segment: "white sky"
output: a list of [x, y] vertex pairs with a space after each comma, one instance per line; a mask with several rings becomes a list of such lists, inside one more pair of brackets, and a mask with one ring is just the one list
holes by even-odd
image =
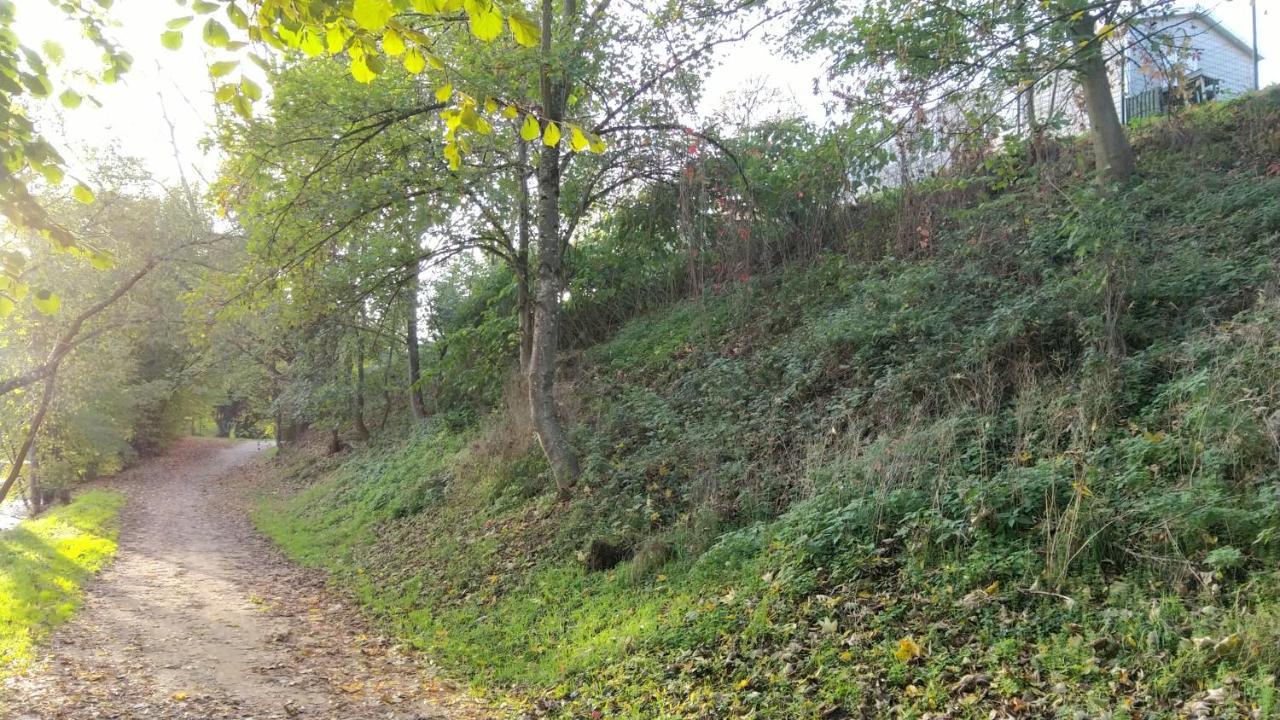
[[[161, 110], [161, 99], [174, 125], [181, 159], [190, 176], [201, 175], [212, 180], [218, 161], [199, 146], [214, 113], [204, 47], [199, 38], [199, 20], [187, 27], [188, 38], [179, 52], [165, 50], [158, 41], [167, 21], [183, 12], [172, 0], [117, 0], [110, 13], [117, 24], [112, 36], [135, 57], [134, 69], [117, 85], [86, 89], [104, 105], [99, 109], [86, 102], [47, 128], [47, 133], [75, 168], [84, 155], [78, 149], [114, 144], [124, 153], [142, 158], [152, 172], [165, 182], [177, 180], [177, 165]], [[763, 82], [784, 106], [793, 102], [808, 116], [820, 119], [825, 98], [813, 95], [813, 79], [821, 71], [817, 61], [797, 63], [777, 55], [762, 39], [752, 39], [726, 50], [708, 82], [700, 113], [709, 114], [738, 89]], [[58, 41], [67, 50], [66, 68], [91, 67], [99, 54], [85, 43], [76, 41], [76, 28], [67, 24], [53, 4], [39, 0], [24, 0], [17, 6], [18, 33], [32, 46], [48, 38]], [[1280, 0], [1257, 0], [1259, 46], [1262, 51], [1261, 76], [1263, 86], [1280, 81]], [[1249, 0], [1212, 0], [1202, 4], [1247, 43], [1251, 39]]]

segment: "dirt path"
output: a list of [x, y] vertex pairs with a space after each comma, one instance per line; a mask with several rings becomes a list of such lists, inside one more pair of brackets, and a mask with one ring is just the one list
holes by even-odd
[[370, 630], [349, 604], [326, 590], [318, 574], [292, 566], [251, 527], [240, 499], [260, 444], [192, 439], [180, 442], [168, 454], [120, 476], [112, 484], [127, 492], [117, 561], [89, 586], [85, 606], [73, 621], [59, 630], [31, 671], [0, 688], [0, 716], [21, 719], [86, 718], [245, 719], [296, 718], [453, 720], [489, 717], [462, 694], [435, 681], [430, 670]]

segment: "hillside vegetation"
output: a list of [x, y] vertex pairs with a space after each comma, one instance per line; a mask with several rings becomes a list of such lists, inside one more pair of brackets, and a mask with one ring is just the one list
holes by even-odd
[[589, 301], [593, 273], [656, 285], [681, 271], [680, 256], [627, 252], [625, 218], [605, 223], [574, 249], [569, 322], [579, 346], [562, 372], [567, 429], [583, 456], [582, 487], [569, 498], [556, 493], [507, 364], [512, 319], [500, 311], [505, 270], [483, 267], [455, 282], [473, 351], [466, 369], [442, 365], [434, 396], [466, 398], [417, 428], [332, 458], [302, 449], [281, 456], [279, 485], [264, 499], [256, 521], [295, 558], [330, 571], [384, 624], [484, 691], [508, 698], [530, 715], [561, 717], [1275, 717], [1280, 711], [1275, 672], [1280, 665], [1280, 337], [1280, 92], [1192, 111], [1133, 131], [1141, 182], [1102, 190], [1088, 178], [1085, 144], [1060, 146], [1048, 162], [1030, 165], [1021, 146], [989, 160], [974, 177], [936, 179], [909, 199], [889, 192], [861, 202], [841, 235], [812, 253], [669, 302]]

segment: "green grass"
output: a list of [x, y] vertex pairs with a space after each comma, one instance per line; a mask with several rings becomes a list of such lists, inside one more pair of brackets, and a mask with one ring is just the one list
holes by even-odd
[[31, 659], [34, 647], [53, 629], [70, 618], [80, 605], [83, 583], [106, 564], [115, 555], [117, 534], [116, 517], [125, 499], [120, 493], [96, 490], [79, 494], [71, 504], [54, 508], [37, 518], [23, 521], [19, 526], [0, 533], [0, 677], [18, 670]]

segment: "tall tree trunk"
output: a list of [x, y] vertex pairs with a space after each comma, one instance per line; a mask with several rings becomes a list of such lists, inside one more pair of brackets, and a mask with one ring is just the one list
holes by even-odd
[[[554, 392], [560, 321], [560, 297], [564, 282], [563, 256], [565, 247], [561, 237], [559, 202], [561, 187], [560, 153], [558, 147], [543, 144], [538, 161], [538, 244], [534, 323], [529, 372], [529, 390], [531, 417], [541, 445], [548, 460], [560, 494], [566, 494], [576, 483], [579, 473], [578, 457], [568, 440], [556, 411]], [[546, 121], [560, 123], [563, 117], [565, 102], [564, 80], [552, 77], [552, 47], [554, 8], [553, 0], [542, 0], [542, 39], [541, 98]], [[566, 16], [573, 9], [572, 0], [566, 0]]]
[[516, 186], [518, 217], [516, 258], [517, 306], [519, 329], [519, 356], [520, 370], [522, 374], [529, 374], [533, 340], [534, 310], [531, 299], [529, 254], [531, 230], [531, 214], [528, 181], [528, 144], [517, 135], [517, 182]]
[[1085, 107], [1090, 123], [1094, 142], [1096, 167], [1100, 178], [1123, 182], [1129, 180], [1136, 171], [1135, 158], [1116, 109], [1106, 68], [1102, 42], [1096, 36], [1094, 18], [1087, 14], [1072, 24], [1072, 32], [1078, 42], [1089, 43], [1081, 52], [1077, 72], [1084, 96]]
[[414, 418], [420, 420], [426, 418], [426, 411], [421, 388], [420, 353], [418, 333], [418, 319], [419, 263], [415, 263], [412, 270], [412, 276], [409, 281], [406, 338], [409, 375], [409, 392], [411, 409]]
[[355, 391], [354, 428], [357, 438], [364, 443], [369, 440], [370, 434], [364, 420], [365, 400], [364, 390], [365, 386], [365, 373], [363, 340], [357, 332], [357, 343], [356, 362], [357, 378]]
[[3, 484], [0, 488], [0, 504], [2, 504], [21, 473], [25, 461], [34, 444], [53, 398], [58, 367], [55, 363], [46, 377], [45, 385], [38, 408], [32, 420], [23, 442], [15, 456], [15, 460], [8, 473]]

